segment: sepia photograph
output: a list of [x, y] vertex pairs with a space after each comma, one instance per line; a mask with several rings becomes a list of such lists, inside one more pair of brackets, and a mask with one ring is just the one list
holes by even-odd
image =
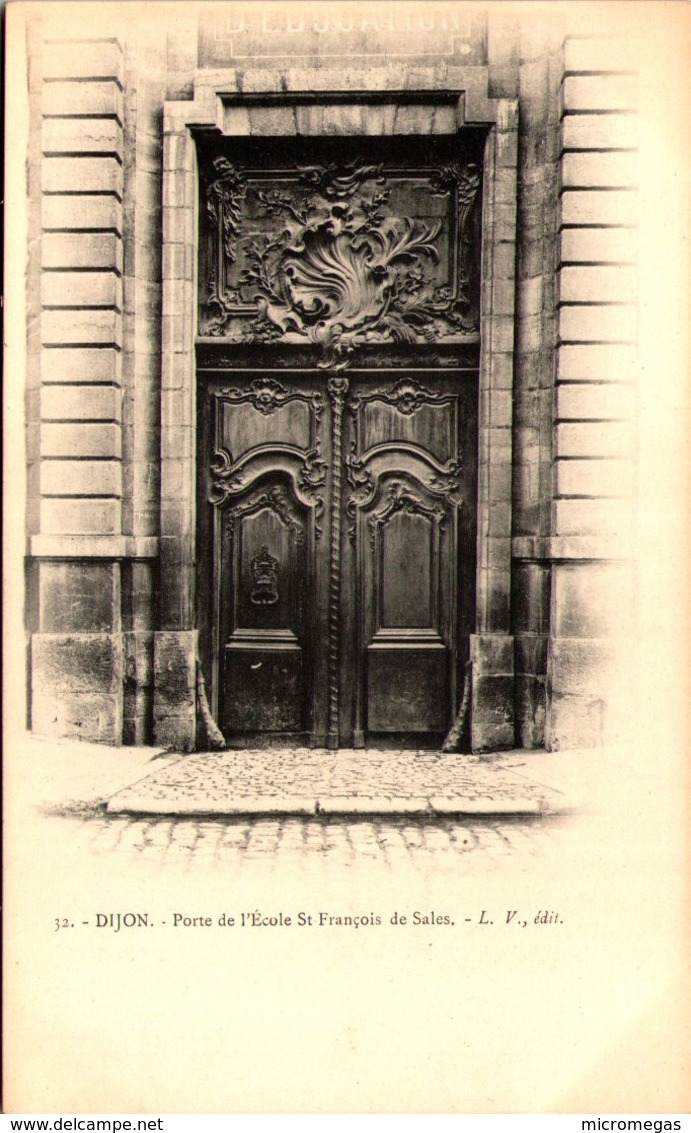
[[11, 0], [6, 4], [4, 697], [5, 1113], [276, 1114], [675, 1114], [689, 1111], [688, 889], [689, 185], [691, 14], [684, 3], [361, 0]]

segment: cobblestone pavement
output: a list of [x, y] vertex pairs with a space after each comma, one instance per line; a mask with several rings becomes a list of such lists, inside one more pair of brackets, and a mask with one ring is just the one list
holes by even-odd
[[562, 794], [530, 776], [530, 763], [523, 756], [509, 753], [494, 757], [442, 755], [435, 751], [327, 750], [298, 748], [294, 749], [240, 750], [173, 757], [109, 799], [108, 810], [113, 813], [201, 816], [205, 814], [280, 813], [284, 814], [413, 813], [424, 815], [460, 813], [541, 813], [562, 810], [568, 802]]
[[398, 863], [422, 869], [461, 862], [499, 870], [510, 859], [534, 859], [558, 850], [569, 836], [570, 820], [550, 818], [464, 820], [440, 819], [430, 822], [402, 817], [370, 820], [285, 817], [230, 820], [226, 818], [198, 819], [159, 817], [109, 816], [101, 810], [76, 814], [52, 812], [51, 821], [61, 823], [73, 841], [95, 856], [140, 859], [155, 867], [174, 863], [191, 868], [201, 865], [229, 866], [241, 871], [259, 860], [272, 869], [287, 861], [309, 864], [319, 860], [341, 867], [368, 862], [393, 869]]

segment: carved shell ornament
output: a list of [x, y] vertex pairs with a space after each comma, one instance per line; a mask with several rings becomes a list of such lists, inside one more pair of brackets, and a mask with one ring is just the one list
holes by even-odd
[[[217, 257], [210, 277], [206, 308], [213, 314], [202, 323], [202, 333], [242, 342], [305, 341], [321, 347], [321, 367], [343, 368], [357, 343], [430, 342], [454, 335], [473, 334], [477, 329], [477, 313], [468, 298], [468, 216], [476, 199], [481, 177], [475, 165], [452, 165], [415, 177], [432, 197], [452, 194], [453, 279], [441, 284], [435, 266], [440, 264], [442, 221], [391, 215], [390, 191], [380, 165], [312, 166], [284, 178], [284, 188], [264, 188], [222, 158], [214, 162], [214, 178], [207, 187], [207, 209], [217, 241]], [[250, 222], [244, 210], [249, 203], [256, 219]]]

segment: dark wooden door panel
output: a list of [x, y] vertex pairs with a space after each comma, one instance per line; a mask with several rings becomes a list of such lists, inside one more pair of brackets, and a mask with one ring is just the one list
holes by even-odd
[[459, 380], [459, 375], [430, 374], [399, 377], [393, 372], [386, 381], [382, 373], [354, 385], [349, 402], [348, 465], [349, 494], [346, 509], [357, 568], [354, 662], [356, 669], [354, 743], [358, 746], [384, 734], [395, 741], [421, 734], [438, 738], [448, 729], [456, 711], [459, 664], [465, 659], [468, 610], [458, 591], [474, 577], [475, 549], [464, 528], [465, 516], [474, 513], [475, 471], [474, 382]]
[[284, 484], [266, 479], [259, 487], [242, 494], [222, 510], [226, 537], [221, 572], [221, 631], [223, 643], [223, 705], [220, 726], [225, 731], [303, 732], [308, 727], [308, 671], [305, 663], [306, 625], [305, 599], [309, 597], [307, 550], [307, 517]]
[[369, 646], [367, 652], [367, 724], [369, 733], [405, 734], [442, 732], [447, 728], [448, 651], [441, 642], [408, 642], [403, 649], [399, 640], [388, 644], [378, 641]]
[[433, 627], [438, 620], [435, 616], [439, 596], [435, 585], [436, 565], [435, 528], [428, 515], [417, 511], [395, 510], [379, 528], [377, 541], [377, 528], [374, 529], [375, 555], [378, 551], [378, 603], [380, 625], [385, 628], [409, 629], [413, 627]]
[[200, 438], [205, 445], [200, 512], [200, 544], [207, 549], [200, 582], [200, 638], [211, 658], [209, 677], [212, 707], [220, 727], [231, 742], [250, 742], [264, 735], [306, 742], [315, 731], [315, 691], [319, 633], [315, 634], [315, 609], [323, 604], [317, 567], [322, 542], [326, 464], [322, 451], [323, 394], [312, 378], [286, 383], [267, 373], [200, 372]]
[[220, 721], [221, 729], [230, 736], [237, 733], [275, 733], [281, 735], [301, 734], [306, 731], [303, 653], [299, 645], [275, 639], [263, 649], [256, 640], [245, 645], [236, 640], [226, 648], [224, 664], [223, 715]]
[[201, 612], [202, 639], [210, 643], [212, 700], [220, 727], [232, 744], [286, 738], [323, 745], [337, 727], [340, 746], [437, 742], [450, 725], [458, 706], [458, 674], [463, 665], [473, 614], [476, 415], [476, 373], [445, 371], [404, 375], [380, 371], [358, 372], [327, 386], [319, 371], [290, 373], [200, 373], [200, 439], [207, 446], [200, 532], [208, 551], [200, 594], [211, 599]]

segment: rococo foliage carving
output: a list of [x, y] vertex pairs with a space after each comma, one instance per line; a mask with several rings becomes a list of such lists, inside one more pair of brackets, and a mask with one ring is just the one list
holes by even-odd
[[221, 388], [218, 394], [233, 404], [248, 403], [265, 416], [270, 415], [290, 401], [299, 400], [308, 402], [312, 407], [316, 421], [321, 419], [323, 411], [323, 402], [321, 394], [317, 392], [307, 393], [288, 389], [276, 380], [268, 377], [262, 377], [252, 381], [246, 389], [232, 388]]
[[280, 486], [255, 491], [247, 497], [231, 505], [227, 510], [226, 532], [233, 536], [238, 519], [246, 515], [254, 514], [264, 509], [268, 509], [276, 515], [283, 525], [293, 532], [296, 544], [303, 544], [305, 540], [305, 530], [295, 506], [284, 488]]
[[[482, 174], [476, 164], [456, 162], [434, 168], [409, 170], [362, 164], [311, 166], [275, 171], [243, 169], [218, 156], [205, 174], [205, 194], [210, 252], [202, 299], [201, 334], [222, 337], [228, 341], [255, 343], [279, 341], [311, 344], [320, 347], [322, 368], [343, 368], [356, 346], [364, 344], [434, 342], [476, 334], [479, 316], [479, 228], [477, 206]], [[408, 215], [422, 195], [430, 202], [422, 216]]]
[[349, 406], [352, 416], [357, 417], [364, 403], [377, 400], [393, 405], [400, 412], [407, 416], [414, 415], [424, 404], [433, 404], [450, 400], [449, 395], [445, 395], [431, 391], [413, 378], [403, 378], [390, 388], [376, 389], [351, 398]]
[[[377, 479], [368, 466], [368, 458], [357, 456], [355, 443], [351, 443], [351, 450], [345, 461], [347, 473], [347, 479], [350, 489], [346, 503], [346, 512], [349, 521], [348, 534], [351, 541], [355, 541], [357, 528], [357, 515], [359, 510], [365, 509], [372, 503], [377, 491]], [[456, 508], [462, 507], [463, 502], [460, 484], [461, 462], [457, 460], [452, 460], [445, 463], [440, 471], [431, 472], [424, 481], [424, 487], [431, 495], [441, 497], [447, 505]], [[436, 505], [441, 507], [441, 514], [445, 513], [444, 505]]]
[[442, 527], [447, 513], [442, 505], [436, 503], [426, 504], [418, 493], [414, 492], [410, 486], [401, 480], [394, 480], [387, 487], [382, 500], [378, 507], [372, 511], [367, 520], [369, 532], [370, 549], [374, 551], [376, 544], [376, 536], [378, 528], [385, 524], [392, 514], [402, 511], [408, 514], [419, 514]]

